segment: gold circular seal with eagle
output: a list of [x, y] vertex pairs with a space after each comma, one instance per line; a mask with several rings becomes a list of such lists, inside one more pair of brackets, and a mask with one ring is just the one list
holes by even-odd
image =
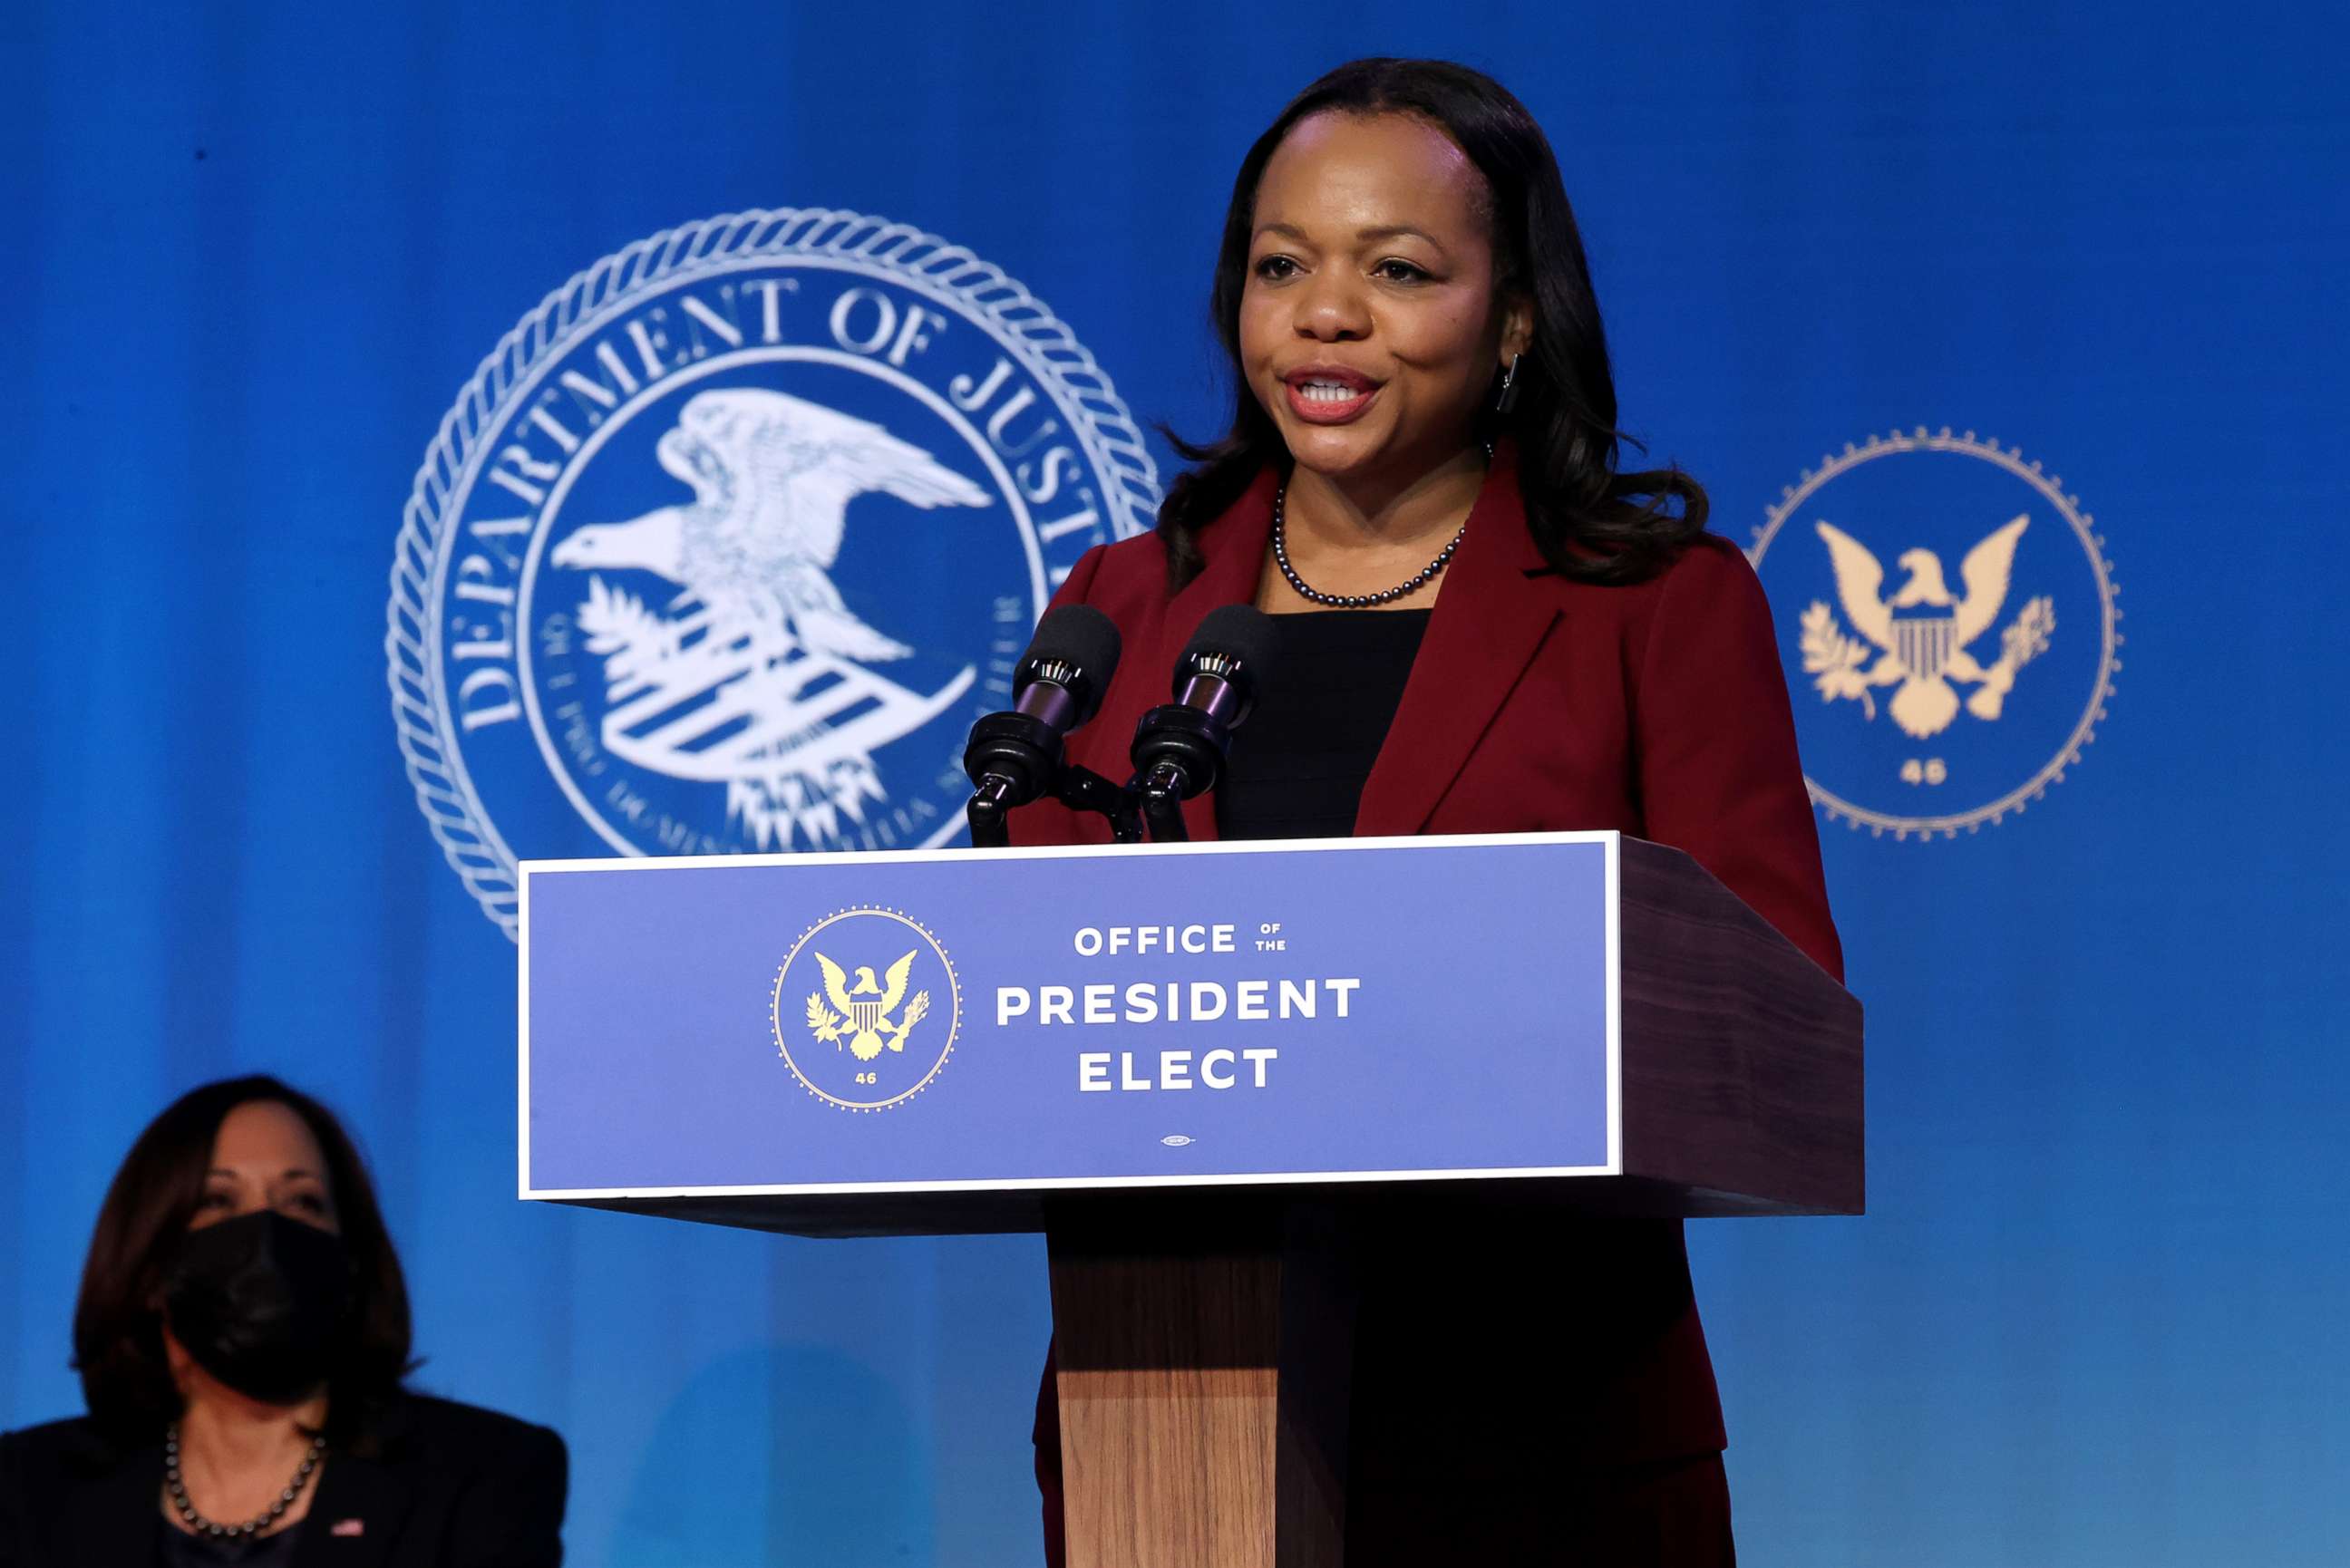
[[1811, 797], [1830, 817], [1898, 839], [1952, 838], [2021, 813], [2067, 775], [2106, 717], [2121, 662], [2118, 594], [2094, 519], [2059, 478], [1996, 441], [1921, 427], [1847, 445], [1783, 492], [1748, 552], [1773, 603]]
[[928, 929], [899, 909], [864, 906], [836, 911], [802, 932], [776, 972], [769, 1007], [773, 1031], [782, 1059], [810, 1095], [843, 1110], [869, 1113], [896, 1107], [930, 1086], [948, 1063], [961, 1023], [960, 984], [947, 950]]

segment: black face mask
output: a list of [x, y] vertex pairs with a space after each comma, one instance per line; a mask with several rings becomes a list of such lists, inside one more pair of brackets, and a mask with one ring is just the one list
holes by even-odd
[[172, 1334], [204, 1370], [233, 1389], [264, 1402], [293, 1405], [308, 1397], [325, 1381], [342, 1339], [352, 1291], [348, 1255], [338, 1236], [272, 1210], [262, 1210], [189, 1231], [182, 1240], [165, 1281], [164, 1308]]

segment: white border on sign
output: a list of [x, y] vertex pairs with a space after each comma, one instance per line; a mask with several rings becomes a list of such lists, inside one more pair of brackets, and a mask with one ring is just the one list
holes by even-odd
[[[1621, 833], [1609, 831], [1359, 837], [1151, 844], [528, 860], [518, 864], [518, 1194], [525, 1200], [567, 1201], [605, 1199], [1055, 1190], [1178, 1187], [1269, 1186], [1406, 1180], [1468, 1180], [1622, 1175], [1620, 895]], [[529, 990], [531, 887], [535, 874], [619, 873], [642, 875], [671, 870], [904, 863], [910, 861], [1057, 859], [1170, 855], [1245, 854], [1595, 844], [1603, 846], [1605, 1079], [1607, 1162], [1599, 1166], [1461, 1168], [1407, 1170], [984, 1179], [870, 1182], [535, 1189], [531, 1183]]]

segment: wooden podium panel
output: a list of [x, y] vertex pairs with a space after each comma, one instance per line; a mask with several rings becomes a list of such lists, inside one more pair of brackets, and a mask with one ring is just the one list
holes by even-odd
[[1342, 1212], [1323, 1202], [1238, 1197], [1118, 1204], [1086, 1199], [1055, 1203], [1048, 1210], [1068, 1567], [1161, 1568], [1210, 1563], [1259, 1568], [1334, 1568], [1343, 1561], [1347, 1398], [1353, 1312]]
[[1690, 857], [1679, 851], [1627, 837], [1620, 887], [1625, 1167], [1637, 1184], [1651, 1189], [1661, 1210], [1693, 1217], [1750, 1213], [1858, 1214], [1865, 1203], [1864, 1086], [1861, 1009], [1859, 1002]]

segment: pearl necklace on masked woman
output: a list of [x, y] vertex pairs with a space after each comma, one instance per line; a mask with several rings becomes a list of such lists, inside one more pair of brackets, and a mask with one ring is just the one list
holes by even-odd
[[293, 1479], [263, 1514], [237, 1525], [224, 1525], [205, 1519], [194, 1509], [184, 1486], [180, 1459], [180, 1428], [176, 1421], [167, 1428], [165, 1457], [167, 1490], [174, 1511], [192, 1532], [215, 1540], [250, 1540], [277, 1522], [297, 1499], [323, 1458], [327, 1440], [322, 1433], [315, 1438]]

